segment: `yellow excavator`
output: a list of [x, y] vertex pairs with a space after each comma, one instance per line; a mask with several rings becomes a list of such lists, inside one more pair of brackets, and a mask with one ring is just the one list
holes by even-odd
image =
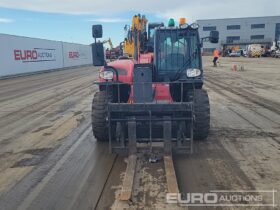
[[105, 40], [101, 43], [105, 44], [108, 43], [110, 47], [111, 48], [107, 48], [106, 51], [106, 59], [117, 59], [119, 55], [119, 52], [118, 47], [116, 48], [115, 49], [111, 40], [111, 38], [107, 39], [109, 40]]
[[[127, 24], [125, 27], [126, 35], [124, 42], [124, 53], [128, 55], [130, 57], [134, 57], [135, 51], [136, 50], [139, 52], [140, 48], [140, 38], [146, 31], [146, 25], [148, 21], [144, 15], [141, 16], [140, 14], [138, 15], [133, 16], [132, 20], [132, 24], [130, 28]], [[135, 49], [135, 47], [136, 45], [138, 49]]]
[[128, 56], [132, 57], [136, 60], [138, 60], [140, 53], [152, 53], [153, 51], [153, 41], [154, 31], [156, 27], [161, 27], [165, 25], [162, 23], [149, 23], [148, 26], [148, 30], [147, 32], [147, 27], [148, 19], [143, 15], [137, 14], [139, 15], [134, 15], [132, 18], [132, 25], [130, 26], [127, 25], [124, 27], [125, 31], [125, 38], [123, 44], [123, 53]]
[[105, 40], [101, 43], [105, 44], [108, 43], [110, 47], [110, 49], [113, 49], [113, 45], [110, 37], [108, 40]]

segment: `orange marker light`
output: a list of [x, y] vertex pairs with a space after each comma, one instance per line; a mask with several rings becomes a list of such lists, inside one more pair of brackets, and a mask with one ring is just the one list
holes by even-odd
[[180, 18], [179, 20], [179, 24], [180, 26], [186, 24], [186, 18]]

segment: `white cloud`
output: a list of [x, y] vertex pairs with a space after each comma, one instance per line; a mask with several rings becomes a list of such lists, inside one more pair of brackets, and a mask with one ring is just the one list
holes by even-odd
[[280, 15], [280, 1], [262, 0], [222, 0], [224, 1], [200, 0], [193, 1], [187, 0], [119, 0], [58, 0], [0, 0], [0, 7], [20, 9], [43, 12], [47, 12], [71, 14], [89, 14], [104, 17], [112, 17], [120, 15], [123, 13], [128, 11], [146, 14], [147, 13], [152, 13], [155, 15], [166, 19], [170, 17], [178, 18], [183, 16], [188, 18], [191, 20], [211, 18], [239, 17], [258, 16], [265, 16]]
[[247, 17], [270, 16], [275, 16], [280, 15], [280, 1], [260, 0], [253, 0], [255, 1], [247, 0], [248, 1], [240, 0], [228, 0], [218, 1], [202, 0], [198, 0], [193, 2], [187, 2], [179, 7], [171, 7], [164, 12], [159, 15], [166, 19], [172, 17], [178, 19], [181, 17], [185, 17], [192, 22], [199, 19], [205, 19], [226, 18]]
[[113, 23], [128, 22], [129, 20], [130, 19], [118, 18], [95, 18], [97, 19], [93, 19], [85, 20], [91, 22], [107, 23]]
[[10, 23], [14, 22], [14, 20], [6, 18], [0, 18], [0, 23]]

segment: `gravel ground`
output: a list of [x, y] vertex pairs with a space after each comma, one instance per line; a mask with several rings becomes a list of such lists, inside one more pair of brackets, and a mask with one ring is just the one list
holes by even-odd
[[[97, 69], [89, 67], [2, 80], [0, 84], [0, 209], [76, 209], [140, 209], [182, 209], [165, 204], [165, 195], [166, 187], [164, 170], [162, 170], [162, 161], [156, 165], [148, 164], [144, 156], [137, 167], [135, 191], [131, 203], [121, 204], [117, 199], [126, 165], [124, 158], [109, 155], [106, 144], [97, 144], [90, 131], [90, 107], [93, 94], [97, 88], [91, 83], [97, 79]], [[280, 71], [280, 59], [264, 58], [257, 59], [241, 58], [220, 58], [220, 62], [217, 68], [212, 67], [212, 57], [203, 57], [205, 74], [205, 88], [208, 92], [211, 106], [211, 126], [209, 138], [204, 142], [194, 142], [194, 154], [190, 156], [174, 156], [174, 163], [179, 186], [181, 192], [208, 192], [212, 190], [279, 190], [275, 195], [275, 202], [280, 206], [280, 167], [279, 163], [280, 153]], [[271, 207], [191, 207], [188, 209], [273, 209]], [[271, 203], [271, 194], [264, 197], [266, 203]], [[235, 64], [238, 71], [231, 70]]]

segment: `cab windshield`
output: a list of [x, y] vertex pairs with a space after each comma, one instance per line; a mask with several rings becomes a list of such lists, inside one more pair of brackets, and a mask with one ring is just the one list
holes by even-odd
[[171, 76], [188, 68], [198, 68], [200, 64], [199, 55], [200, 52], [198, 42], [198, 36], [197, 31], [193, 30], [185, 29], [167, 29], [165, 30], [157, 30], [157, 36], [156, 38], [158, 42], [156, 48], [156, 60], [155, 64], [158, 72], [158, 76], [163, 75], [167, 75]]

